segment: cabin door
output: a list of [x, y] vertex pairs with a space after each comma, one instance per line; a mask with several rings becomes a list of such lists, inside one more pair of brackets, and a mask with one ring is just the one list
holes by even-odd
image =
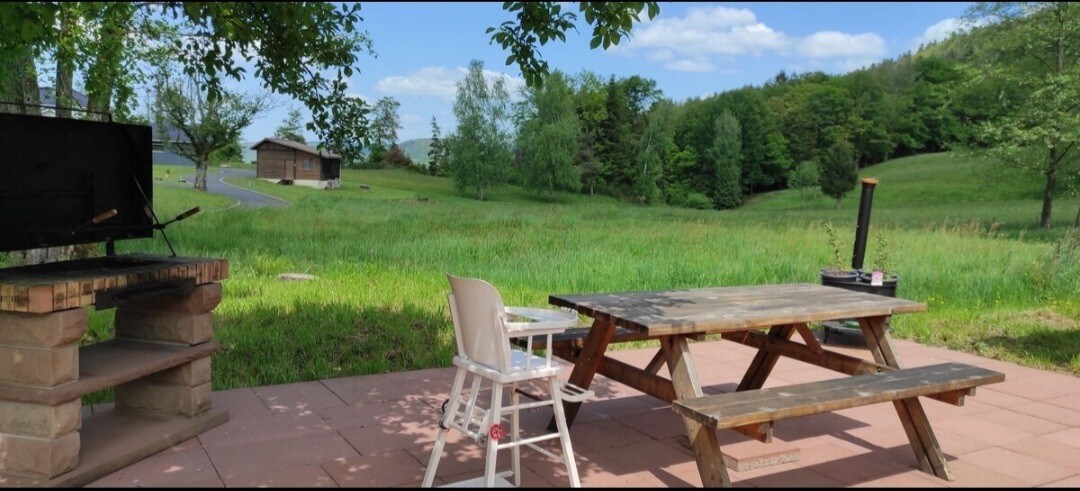
[[294, 160], [284, 160], [284, 170], [283, 174], [285, 178], [289, 178], [296, 181], [297, 174], [297, 170], [296, 165]]

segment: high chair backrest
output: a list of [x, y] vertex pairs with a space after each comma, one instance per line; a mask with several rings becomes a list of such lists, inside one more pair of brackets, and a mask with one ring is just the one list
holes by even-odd
[[449, 297], [451, 311], [457, 342], [458, 354], [476, 362], [506, 373], [510, 372], [510, 342], [503, 323], [505, 316], [505, 306], [497, 289], [483, 280], [470, 278], [461, 278], [447, 274], [452, 292]]

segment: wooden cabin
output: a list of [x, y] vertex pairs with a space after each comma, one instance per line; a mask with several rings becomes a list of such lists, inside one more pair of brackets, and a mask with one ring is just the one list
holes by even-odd
[[289, 140], [272, 138], [265, 138], [251, 147], [257, 154], [257, 178], [283, 184], [303, 185], [320, 189], [336, 188], [340, 186], [341, 157], [336, 154], [320, 150], [314, 147]]

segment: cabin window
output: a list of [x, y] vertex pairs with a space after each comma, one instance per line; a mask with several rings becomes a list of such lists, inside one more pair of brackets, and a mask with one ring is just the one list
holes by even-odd
[[315, 168], [313, 161], [310, 159], [305, 159], [302, 166], [303, 170], [314, 170]]

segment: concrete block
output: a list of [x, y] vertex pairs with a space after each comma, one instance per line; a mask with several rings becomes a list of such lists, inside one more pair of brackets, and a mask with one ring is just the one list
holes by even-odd
[[79, 374], [78, 353], [78, 346], [74, 344], [53, 348], [37, 348], [14, 346], [0, 346], [0, 381], [17, 385], [41, 387], [54, 387], [77, 379]]
[[195, 315], [138, 311], [122, 307], [117, 310], [115, 320], [116, 336], [149, 341], [176, 343], [191, 345], [201, 344], [212, 339], [213, 327], [213, 314], [209, 313]]
[[76, 308], [45, 314], [36, 314], [9, 312], [0, 312], [0, 345], [10, 345], [49, 348], [73, 343], [79, 340], [86, 332], [88, 325], [88, 308]]
[[187, 387], [176, 385], [159, 384], [138, 380], [117, 386], [115, 390], [117, 408], [123, 410], [147, 411], [191, 418], [204, 413], [209, 410], [211, 401], [211, 383], [206, 383], [193, 387]]
[[145, 377], [141, 380], [162, 384], [177, 385], [187, 387], [194, 387], [207, 383], [211, 381], [211, 357], [208, 356], [203, 358], [163, 371]]
[[79, 460], [80, 440], [79, 432], [72, 432], [57, 438], [40, 438], [0, 433], [0, 472], [16, 475], [45, 478], [51, 478], [75, 468]]
[[222, 298], [222, 285], [218, 283], [210, 283], [198, 286], [189, 294], [181, 296], [159, 296], [126, 303], [123, 308], [133, 310], [152, 312], [183, 314], [202, 314], [211, 312], [220, 302]]
[[0, 400], [0, 433], [49, 438], [54, 438], [78, 430], [81, 426], [81, 409], [80, 400], [76, 399], [56, 406], [52, 406], [11, 401]]

